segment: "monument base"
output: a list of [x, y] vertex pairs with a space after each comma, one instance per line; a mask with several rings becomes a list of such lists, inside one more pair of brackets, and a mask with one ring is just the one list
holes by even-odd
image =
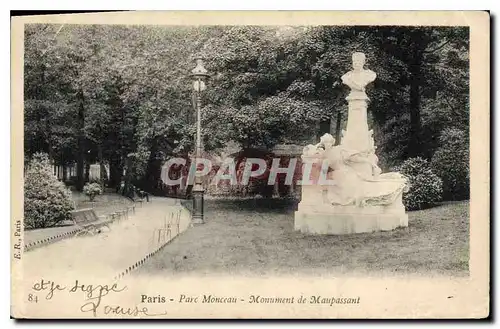
[[337, 206], [325, 207], [303, 206], [299, 205], [298, 211], [295, 212], [295, 219], [294, 224], [295, 230], [308, 234], [325, 234], [336, 235], [371, 232], [382, 231], [389, 231], [399, 227], [408, 227], [408, 215], [405, 213], [404, 208], [391, 206], [367, 206], [363, 207], [351, 206]]

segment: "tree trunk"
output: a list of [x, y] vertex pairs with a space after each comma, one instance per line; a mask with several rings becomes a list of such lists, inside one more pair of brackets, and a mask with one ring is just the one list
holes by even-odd
[[90, 169], [90, 163], [91, 162], [87, 161], [85, 163], [85, 173], [84, 177], [85, 177], [84, 181], [87, 182], [91, 179], [89, 179]]
[[[421, 108], [420, 110], [421, 96], [420, 89], [422, 76], [421, 69], [423, 57], [422, 49], [420, 49], [420, 45], [415, 41], [413, 44], [412, 56], [412, 60], [410, 64], [410, 131], [408, 149], [407, 153], [408, 157], [415, 157], [421, 155], [421, 140], [420, 136], [421, 132]], [[419, 40], [418, 38], [414, 40]]]
[[326, 133], [330, 133], [331, 121], [331, 119], [327, 119], [325, 120], [321, 120], [319, 124], [319, 134], [318, 138], [322, 136]]
[[156, 159], [156, 155], [158, 148], [158, 140], [155, 138], [152, 143], [150, 150], [150, 155], [143, 179], [144, 186], [144, 190], [149, 191], [154, 188], [161, 175], [161, 162]]
[[66, 182], [68, 179], [68, 172], [67, 168], [68, 169], [66, 164], [63, 161], [63, 182]]
[[132, 183], [132, 160], [129, 156], [126, 160], [126, 166], [124, 178], [124, 187], [125, 195], [129, 196], [133, 196], [132, 189], [133, 184]]
[[45, 128], [47, 132], [47, 136], [48, 152], [49, 159], [55, 164], [57, 164], [54, 153], [51, 139], [50, 132], [50, 127], [47, 121]]
[[114, 188], [120, 186], [120, 183], [122, 179], [123, 167], [120, 160], [115, 158], [113, 158], [109, 160], [109, 164], [110, 174], [108, 186]]
[[104, 189], [105, 184], [104, 184], [106, 177], [105, 175], [106, 171], [104, 163], [104, 159], [103, 155], [102, 144], [100, 143], [97, 145], [98, 149], [98, 159], [100, 167], [100, 180], [101, 188]]
[[77, 167], [77, 182], [76, 187], [78, 191], [82, 191], [85, 182], [84, 173], [84, 166], [86, 149], [84, 132], [85, 118], [85, 113], [83, 93], [82, 91], [79, 92], [80, 104], [78, 114], [79, 133], [78, 138], [78, 144]]
[[339, 145], [341, 141], [341, 137], [342, 117], [342, 111], [339, 109], [337, 112], [335, 130], [335, 145]]

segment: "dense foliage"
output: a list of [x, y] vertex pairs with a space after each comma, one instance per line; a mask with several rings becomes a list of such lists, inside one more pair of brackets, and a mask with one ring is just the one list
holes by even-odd
[[417, 210], [432, 206], [437, 202], [441, 201], [443, 184], [441, 178], [434, 173], [431, 168], [429, 162], [419, 157], [408, 159], [402, 163], [403, 164], [395, 169], [408, 178], [409, 182], [408, 190], [403, 195], [403, 202], [407, 210]]
[[[347, 89], [339, 78], [351, 68], [351, 52], [360, 51], [367, 53], [367, 67], [377, 72], [377, 81], [366, 90], [370, 98], [369, 123], [374, 129], [379, 158], [384, 169], [397, 165], [406, 159], [417, 156], [430, 160], [436, 151], [448, 147], [440, 139], [445, 129], [452, 128], [468, 137], [469, 102], [468, 97], [468, 29], [459, 27], [339, 27], [231, 26], [171, 27], [37, 24], [25, 26], [25, 151], [28, 156], [43, 150], [58, 164], [79, 163], [77, 188], [81, 190], [85, 184], [84, 162], [109, 163], [111, 187], [134, 183], [146, 188], [154, 185], [159, 178], [161, 164], [171, 156], [187, 156], [193, 150], [194, 122], [194, 99], [190, 71], [194, 66], [194, 55], [202, 54], [211, 78], [202, 97], [203, 146], [207, 150], [219, 149], [231, 139], [243, 148], [270, 148], [279, 143], [310, 143], [324, 132], [331, 132], [339, 140], [347, 118]], [[446, 189], [455, 190], [459, 184], [445, 178]], [[468, 138], [464, 138], [463, 148], [468, 149]]]
[[30, 229], [49, 227], [53, 226], [65, 220], [70, 220], [71, 216], [70, 212], [73, 208], [70, 191], [53, 175], [47, 154], [36, 153], [33, 157], [29, 164], [25, 174], [24, 189], [24, 220], [25, 228]]
[[446, 200], [461, 200], [468, 199], [470, 195], [470, 187], [469, 151], [467, 138], [467, 134], [458, 129], [450, 128], [443, 131], [440, 137], [440, 147], [437, 149], [432, 158], [432, 167], [435, 173], [443, 179], [443, 195]]

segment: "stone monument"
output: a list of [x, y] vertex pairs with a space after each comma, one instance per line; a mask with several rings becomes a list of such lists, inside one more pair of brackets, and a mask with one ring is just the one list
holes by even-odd
[[312, 163], [303, 167], [302, 199], [295, 214], [295, 229], [304, 233], [319, 234], [345, 234], [391, 230], [400, 227], [408, 226], [408, 219], [402, 200], [402, 194], [407, 186], [407, 177], [395, 172], [382, 173], [378, 165], [373, 136], [373, 131], [368, 129], [367, 118], [367, 106], [368, 98], [365, 92], [365, 87], [376, 79], [376, 75], [373, 71], [364, 69], [365, 57], [364, 53], [354, 53], [352, 57], [353, 61], [353, 70], [342, 76], [342, 82], [352, 89], [346, 99], [348, 103], [348, 121], [340, 145], [336, 146], [334, 137], [328, 133], [322, 136], [319, 143], [315, 145], [308, 145], [303, 149], [302, 159], [304, 163]]

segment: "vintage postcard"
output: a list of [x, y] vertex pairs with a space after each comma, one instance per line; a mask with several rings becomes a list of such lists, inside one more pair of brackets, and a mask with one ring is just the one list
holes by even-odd
[[430, 11], [412, 12], [187, 11], [183, 12], [126, 12], [12, 17], [12, 146], [11, 317], [18, 319], [114, 318], [175, 319], [222, 318], [245, 319], [375, 319], [484, 318], [489, 316], [490, 97], [489, 16], [487, 12]]

